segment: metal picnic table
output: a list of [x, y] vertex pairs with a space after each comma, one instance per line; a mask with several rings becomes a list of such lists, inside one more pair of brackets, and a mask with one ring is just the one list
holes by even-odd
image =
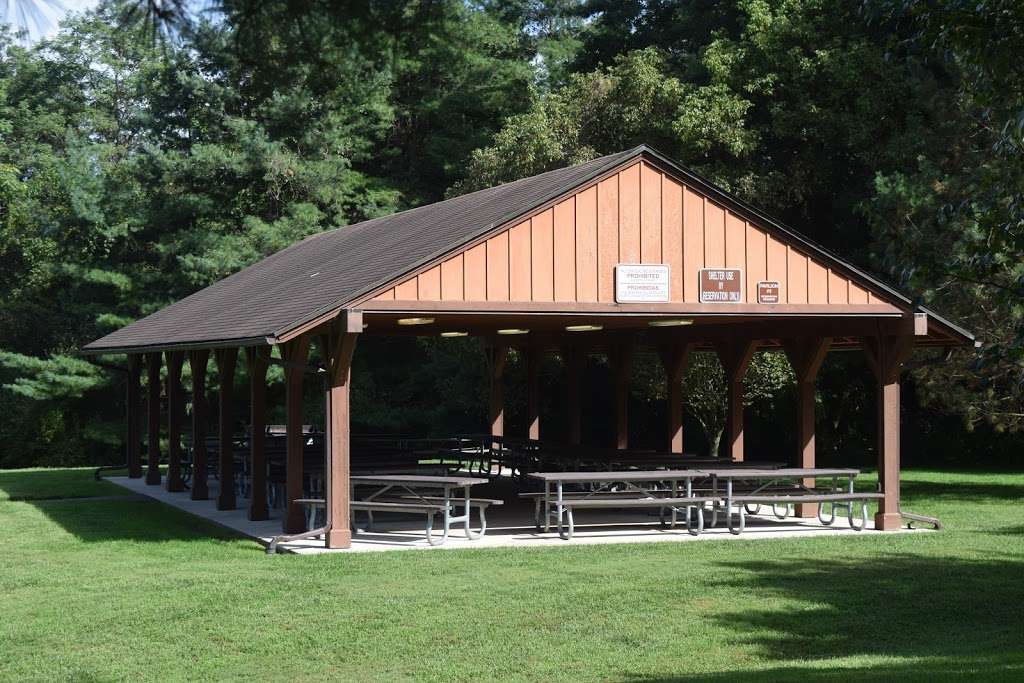
[[[486, 506], [480, 507], [481, 528], [479, 532], [472, 531], [470, 525], [470, 512], [475, 503], [483, 502], [472, 499], [470, 492], [472, 486], [487, 483], [488, 479], [460, 476], [394, 475], [380, 475], [350, 476], [352, 491], [351, 504], [352, 510], [361, 509], [368, 513], [372, 525], [372, 511], [408, 511], [415, 507], [427, 513], [427, 540], [432, 545], [439, 545], [446, 540], [453, 523], [464, 523], [467, 537], [475, 541], [486, 533], [486, 524], [484, 510]], [[439, 512], [442, 516], [442, 534], [439, 541], [435, 541], [431, 534], [433, 515]], [[356, 486], [376, 487], [370, 495], [357, 499], [355, 493]], [[407, 502], [404, 510], [399, 503], [379, 501], [386, 495], [396, 495]], [[453, 506], [463, 506], [463, 515], [453, 516]], [[425, 495], [425, 491], [439, 491], [441, 495]], [[487, 504], [500, 504], [500, 501], [486, 501]], [[461, 489], [462, 495], [452, 494]]]
[[[692, 483], [694, 479], [706, 477], [702, 470], [657, 470], [651, 471], [630, 470], [626, 471], [556, 472], [537, 472], [527, 475], [544, 483], [543, 501], [538, 501], [538, 513], [542, 505], [543, 511], [536, 523], [545, 532], [549, 532], [551, 519], [555, 517], [560, 536], [568, 507], [579, 502], [598, 498], [613, 493], [611, 485], [624, 484], [626, 493], [633, 492], [634, 498], [621, 498], [622, 507], [629, 507], [631, 501], [648, 500], [657, 505], [656, 497], [650, 488], [641, 486], [645, 483], [664, 484], [666, 488], [659, 490], [664, 492], [664, 508], [671, 508], [671, 523], [674, 528], [677, 520], [678, 505], [675, 500], [692, 498]], [[589, 486], [589, 490], [571, 493], [574, 499], [571, 503], [566, 499], [565, 484], [579, 484]], [[680, 497], [680, 484], [685, 488], [685, 496]], [[689, 527], [689, 508], [686, 507], [686, 518]]]
[[[705, 469], [701, 471], [712, 480], [711, 487], [713, 497], [719, 498], [719, 484], [724, 482], [724, 507], [728, 529], [733, 533], [738, 533], [743, 529], [733, 530], [731, 510], [734, 504], [734, 481], [755, 482], [753, 489], [744, 493], [742, 497], [755, 497], [762, 493], [770, 491], [777, 492], [779, 487], [792, 491], [798, 503], [800, 496], [810, 497], [822, 493], [805, 484], [806, 479], [831, 478], [830, 494], [840, 493], [839, 479], [843, 478], [847, 479], [846, 490], [851, 496], [854, 492], [854, 478], [861, 473], [858, 469], [844, 468], [753, 468], [732, 467], [716, 469]], [[718, 503], [714, 504], [711, 526], [717, 525]], [[788, 515], [788, 502], [785, 514], [779, 514], [775, 509], [777, 505], [773, 503], [773, 513], [782, 520]]]

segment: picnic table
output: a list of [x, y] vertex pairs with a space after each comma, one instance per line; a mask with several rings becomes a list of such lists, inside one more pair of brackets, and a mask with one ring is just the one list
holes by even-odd
[[[862, 530], [867, 520], [867, 500], [879, 498], [881, 494], [854, 491], [854, 480], [860, 473], [858, 469], [844, 468], [752, 468], [730, 467], [702, 470], [711, 480], [711, 492], [716, 501], [713, 508], [711, 526], [717, 525], [718, 500], [722, 500], [728, 529], [733, 534], [740, 534], [745, 527], [745, 515], [751, 505], [772, 504], [774, 514], [782, 520], [787, 516], [792, 505], [798, 503], [822, 503], [831, 505], [831, 518], [825, 519], [819, 507], [819, 520], [828, 526], [835, 520], [835, 507], [845, 507], [848, 511], [849, 525], [856, 530]], [[858, 501], [862, 507], [862, 522], [859, 527], [854, 523], [853, 507]], [[807, 481], [826, 478], [831, 480], [829, 488], [817, 488], [817, 481], [809, 485]], [[739, 506], [739, 526], [733, 525], [732, 506]], [[737, 493], [735, 488], [736, 481], [750, 484], [750, 488]], [[785, 505], [785, 513], [781, 514], [776, 511], [779, 505]], [[724, 483], [724, 495], [720, 495], [720, 486]], [[840, 486], [840, 480], [845, 480], [845, 485]]]
[[[712, 498], [692, 496], [692, 481], [702, 476], [701, 470], [661, 470], [651, 471], [629, 470], [614, 472], [535, 472], [527, 475], [544, 483], [544, 494], [520, 494], [524, 497], [533, 497], [535, 501], [535, 524], [546, 533], [550, 530], [551, 518], [555, 519], [559, 536], [568, 541], [574, 534], [574, 508], [606, 509], [633, 507], [658, 509], [662, 523], [665, 524], [665, 511], [670, 510], [670, 527], [675, 528], [680, 508], [684, 511], [688, 531], [695, 535], [703, 531], [703, 505]], [[585, 485], [587, 490], [566, 492], [566, 485]], [[680, 495], [681, 485], [686, 495]], [[691, 516], [691, 506], [696, 509]]]
[[[373, 526], [373, 512], [400, 512], [423, 513], [426, 517], [426, 535], [429, 545], [441, 545], [447, 540], [452, 524], [463, 523], [468, 539], [475, 540], [486, 534], [486, 508], [491, 505], [500, 505], [503, 501], [471, 497], [471, 488], [478, 484], [487, 483], [488, 479], [464, 476], [392, 475], [371, 475], [350, 477], [352, 492], [350, 506], [354, 525], [356, 511], [365, 511], [368, 516], [367, 530]], [[474, 507], [480, 512], [480, 531], [473, 531], [471, 527], [471, 511]], [[433, 523], [436, 513], [442, 516], [442, 532], [439, 538], [433, 536]], [[357, 487], [373, 489], [370, 493], [359, 498], [355, 495]], [[462, 507], [462, 514], [454, 515], [455, 507]]]

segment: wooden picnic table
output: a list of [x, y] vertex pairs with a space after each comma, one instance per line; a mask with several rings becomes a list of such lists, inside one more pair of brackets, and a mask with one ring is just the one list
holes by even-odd
[[[550, 530], [551, 519], [555, 518], [559, 534], [562, 538], [571, 539], [573, 522], [572, 507], [658, 507], [664, 514], [664, 509], [671, 509], [671, 527], [676, 525], [679, 508], [684, 507], [688, 529], [691, 529], [689, 505], [695, 500], [692, 494], [692, 481], [705, 476], [701, 470], [627, 470], [623, 471], [559, 472], [530, 472], [529, 477], [544, 482], [543, 499], [538, 498], [535, 516], [543, 510], [535, 522], [545, 533]], [[566, 484], [577, 484], [589, 486], [588, 490], [567, 496], [565, 489]], [[625, 493], [634, 495], [618, 496], [608, 495], [614, 493], [610, 487], [616, 484], [625, 484]], [[666, 485], [659, 493], [641, 485], [646, 483]], [[680, 496], [680, 485], [684, 486], [685, 496]], [[698, 511], [700, 521], [703, 528], [703, 515]], [[563, 530], [568, 522], [568, 532]]]
[[[424, 512], [427, 517], [426, 533], [428, 542], [432, 545], [440, 545], [446, 541], [453, 523], [463, 523], [467, 537], [474, 541], [486, 534], [486, 521], [485, 510], [488, 505], [502, 503], [496, 500], [472, 499], [470, 491], [473, 486], [488, 482], [483, 478], [462, 476], [392, 475], [363, 475], [350, 477], [352, 492], [350, 505], [353, 513], [357, 510], [364, 510], [369, 516], [369, 525], [372, 526], [374, 511], [412, 512]], [[442, 516], [442, 535], [438, 541], [432, 536], [433, 518], [439, 512]], [[471, 528], [470, 513], [473, 506], [479, 510], [481, 521], [480, 531], [474, 532]], [[358, 499], [355, 494], [355, 489], [360, 486], [375, 489], [368, 495]], [[453, 515], [454, 506], [463, 506], [463, 515]], [[441, 495], [425, 495], [425, 491], [439, 492]], [[461, 496], [452, 494], [461, 489]]]

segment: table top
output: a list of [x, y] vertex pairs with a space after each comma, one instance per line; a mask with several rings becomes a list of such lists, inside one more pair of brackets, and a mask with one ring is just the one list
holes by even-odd
[[848, 468], [788, 468], [770, 469], [731, 467], [720, 469], [704, 469], [700, 471], [708, 475], [723, 479], [764, 479], [787, 478], [803, 478], [841, 476], [855, 476], [860, 474], [860, 470]]
[[567, 472], [541, 472], [529, 473], [529, 477], [546, 481], [558, 481], [576, 483], [616, 481], [620, 482], [631, 481], [657, 481], [679, 479], [691, 479], [706, 476], [703, 470], [658, 470], [652, 471], [629, 470], [623, 471]]
[[385, 485], [404, 485], [429, 487], [468, 486], [487, 483], [488, 479], [471, 477], [451, 476], [409, 475], [395, 474], [391, 475], [367, 475], [351, 476], [350, 481], [354, 483]]

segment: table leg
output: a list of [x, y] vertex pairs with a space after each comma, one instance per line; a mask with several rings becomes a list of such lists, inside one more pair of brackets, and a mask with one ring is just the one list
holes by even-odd
[[543, 512], [544, 516], [543, 527], [543, 531], [547, 534], [550, 530], [551, 502], [550, 497], [550, 482], [545, 479], [544, 508]]
[[556, 504], [557, 528], [559, 535], [562, 536], [563, 532], [563, 517], [564, 509], [562, 504], [563, 502], [563, 482], [559, 479], [556, 484]]

